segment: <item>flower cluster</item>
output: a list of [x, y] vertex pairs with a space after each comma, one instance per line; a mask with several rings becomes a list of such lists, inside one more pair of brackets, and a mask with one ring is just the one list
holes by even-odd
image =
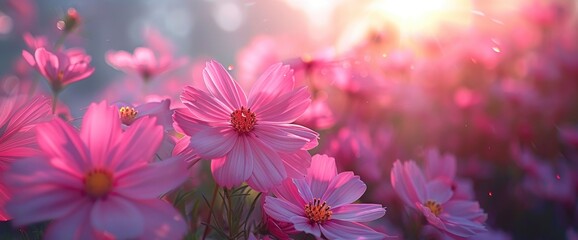
[[[0, 239], [451, 239], [574, 239], [578, 234], [578, 56], [577, 7], [573, 1], [538, 0], [502, 3], [441, 0], [375, 0], [239, 2], [204, 1], [193, 4], [184, 1], [80, 3], [74, 7], [31, 0], [8, 0], [0, 6], [0, 40], [7, 51], [0, 58], [4, 63], [0, 82]], [[45, 9], [65, 9], [59, 17]]]

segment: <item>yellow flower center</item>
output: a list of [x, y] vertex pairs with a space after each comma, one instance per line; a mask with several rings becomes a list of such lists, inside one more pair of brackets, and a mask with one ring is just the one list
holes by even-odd
[[305, 205], [305, 214], [311, 223], [316, 223], [320, 224], [323, 223], [331, 218], [332, 212], [330, 206], [327, 205], [326, 202], [321, 203], [321, 200], [317, 198], [314, 198], [313, 202], [309, 202], [309, 203]]
[[233, 128], [239, 133], [246, 133], [252, 131], [256, 123], [256, 117], [255, 113], [251, 112], [250, 108], [248, 109], [243, 108], [245, 107], [241, 107], [241, 109], [236, 110], [230, 115], [231, 119], [230, 121]]
[[105, 170], [97, 169], [91, 171], [87, 173], [84, 180], [85, 192], [90, 196], [94, 198], [100, 198], [108, 194], [112, 188], [113, 182], [112, 174]]
[[442, 208], [440, 204], [434, 201], [430, 200], [428, 200], [424, 205], [431, 210], [431, 211], [435, 216], [439, 216], [442, 210]]
[[119, 109], [120, 118], [123, 124], [128, 125], [130, 125], [136, 117], [138, 113], [138, 111], [131, 107], [125, 106]]

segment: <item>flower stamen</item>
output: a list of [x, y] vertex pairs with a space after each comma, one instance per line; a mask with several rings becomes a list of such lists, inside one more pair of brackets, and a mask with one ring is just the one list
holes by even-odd
[[100, 198], [105, 196], [109, 193], [112, 188], [113, 182], [112, 174], [105, 170], [100, 169], [96, 169], [87, 173], [84, 179], [85, 192], [90, 196], [94, 198]]
[[332, 214], [332, 212], [330, 206], [328, 206], [326, 202], [321, 203], [321, 200], [317, 198], [314, 198], [313, 201], [305, 205], [305, 214], [311, 223], [316, 223], [320, 224], [323, 223], [331, 218]]
[[439, 216], [442, 210], [442, 208], [440, 204], [434, 201], [430, 200], [428, 200], [424, 205], [428, 208], [429, 208], [432, 213], [436, 216]]
[[120, 118], [123, 124], [128, 125], [129, 125], [133, 122], [136, 117], [138, 113], [138, 111], [131, 107], [125, 106], [119, 109]]
[[254, 127], [256, 123], [256, 117], [255, 113], [251, 112], [250, 108], [248, 109], [243, 108], [245, 107], [241, 107], [241, 109], [236, 110], [230, 115], [231, 119], [230, 121], [233, 128], [239, 133], [247, 133], [253, 130]]

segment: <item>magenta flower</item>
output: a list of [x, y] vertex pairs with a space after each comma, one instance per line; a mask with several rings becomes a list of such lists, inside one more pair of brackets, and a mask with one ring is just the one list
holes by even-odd
[[161, 195], [181, 184], [187, 177], [186, 167], [180, 158], [173, 158], [149, 164], [162, 139], [162, 127], [155, 124], [154, 118], [143, 118], [133, 123], [127, 130], [123, 132], [117, 110], [103, 102], [90, 106], [83, 119], [80, 134], [74, 128], [58, 118], [48, 123], [41, 124], [36, 127], [38, 142], [43, 154], [38, 156], [15, 162], [7, 172], [3, 179], [14, 195], [6, 205], [7, 212], [13, 217], [13, 225], [20, 226], [41, 221], [52, 220], [45, 234], [45, 239], [95, 239], [99, 236], [106, 235], [119, 239], [177, 239], [182, 237], [187, 229], [182, 217], [170, 204], [159, 199]]
[[[3, 175], [11, 163], [20, 158], [31, 156], [39, 152], [36, 144], [36, 137], [32, 129], [37, 123], [48, 119], [50, 109], [48, 103], [48, 99], [44, 97], [39, 97], [32, 99], [28, 99], [23, 96], [15, 96], [6, 98], [0, 98], [0, 127], [0, 176]], [[7, 190], [4, 182], [0, 180], [0, 221], [4, 221], [10, 219], [4, 208], [4, 204], [10, 199], [10, 194]]]
[[297, 231], [302, 231], [313, 235], [318, 238], [322, 235], [328, 239], [384, 239], [386, 235], [376, 231], [358, 222], [368, 222], [384, 216], [386, 210], [379, 204], [359, 204], [353, 202], [359, 199], [366, 190], [366, 185], [352, 172], [343, 172], [338, 174], [335, 163], [335, 159], [324, 155], [315, 155], [312, 159], [311, 165], [305, 178], [285, 180], [282, 185], [274, 188], [273, 192], [276, 197], [267, 196], [264, 205], [265, 212], [275, 220], [283, 222], [292, 223]]
[[181, 99], [188, 108], [175, 111], [174, 118], [177, 130], [191, 137], [190, 143], [192, 148], [196, 150], [201, 158], [212, 159], [211, 168], [214, 178], [219, 185], [229, 187], [240, 184], [245, 180], [253, 189], [263, 192], [280, 183], [288, 176], [293, 177], [304, 176], [307, 168], [310, 164], [310, 154], [306, 151], [317, 145], [317, 133], [307, 128], [292, 123], [308, 108], [310, 102], [309, 93], [305, 87], [295, 89], [291, 68], [279, 64], [273, 65], [259, 78], [251, 90], [248, 98], [238, 84], [218, 62], [212, 61], [207, 63], [203, 74], [208, 93], [192, 87], [185, 87]]
[[398, 159], [394, 164], [391, 173], [391, 182], [394, 189], [406, 206], [417, 210], [422, 213], [430, 224], [443, 231], [451, 237], [457, 237], [466, 238], [487, 231], [482, 223], [486, 220], [487, 216], [476, 201], [458, 200], [451, 200], [453, 193], [451, 186], [448, 182], [438, 178], [433, 180], [427, 181], [420, 168], [412, 161], [401, 163]]
[[82, 49], [70, 49], [53, 53], [43, 48], [39, 48], [34, 51], [34, 56], [30, 53], [26, 51], [22, 51], [22, 55], [26, 61], [40, 73], [49, 83], [54, 94], [56, 94], [63, 90], [67, 85], [84, 79], [90, 76], [94, 72], [94, 68], [90, 66], [91, 57], [85, 53]]
[[181, 66], [186, 63], [186, 58], [178, 59], [173, 59], [171, 55], [164, 54], [157, 57], [151, 48], [139, 47], [134, 50], [134, 54], [131, 54], [125, 51], [110, 51], [106, 53], [106, 59], [107, 63], [116, 69], [123, 71], [127, 73], [136, 74], [142, 78], [146, 82], [150, 81], [152, 78]]

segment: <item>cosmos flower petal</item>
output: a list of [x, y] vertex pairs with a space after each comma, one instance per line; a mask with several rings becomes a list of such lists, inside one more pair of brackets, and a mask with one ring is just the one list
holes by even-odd
[[337, 219], [345, 221], [356, 222], [366, 222], [375, 220], [384, 216], [386, 212], [384, 208], [379, 204], [347, 204], [336, 208], [332, 208], [332, 219]]
[[221, 121], [225, 122], [230, 120], [230, 115], [233, 111], [227, 106], [215, 97], [211, 96], [203, 91], [197, 89], [186, 85], [181, 95], [181, 99], [184, 105], [191, 111], [191, 115], [198, 119], [202, 121]]
[[277, 153], [258, 139], [251, 139], [248, 145], [252, 146], [249, 150], [254, 158], [253, 169], [253, 173], [249, 178], [247, 182], [254, 190], [262, 192], [267, 192], [270, 188], [280, 184], [287, 176], [287, 174], [283, 162]]
[[37, 125], [37, 138], [39, 146], [47, 155], [63, 159], [70, 160], [66, 162], [69, 166], [79, 172], [83, 172], [87, 169], [86, 165], [90, 163], [88, 150], [78, 135], [77, 131], [72, 127], [59, 118], [57, 118], [50, 122]]
[[382, 239], [387, 238], [385, 234], [378, 232], [362, 224], [357, 223], [338, 220], [332, 220], [320, 225], [321, 231], [326, 238], [331, 239]]
[[337, 177], [337, 170], [335, 162], [335, 159], [326, 155], [321, 155], [317, 154], [312, 157], [311, 166], [308, 171], [306, 179], [311, 187], [311, 191], [314, 196], [322, 196], [326, 191], [329, 184], [336, 175]]
[[256, 81], [249, 94], [249, 106], [261, 106], [282, 95], [292, 90], [294, 85], [293, 70], [287, 65], [283, 65], [280, 63], [272, 65], [268, 68], [265, 71]]
[[313, 195], [310, 188], [309, 184], [302, 178], [298, 179], [293, 179], [293, 182], [297, 189], [303, 201], [306, 203], [312, 202], [314, 198], [320, 198], [323, 196], [319, 195]]
[[298, 215], [299, 216], [295, 216], [291, 217], [290, 222], [294, 223], [294, 228], [298, 231], [303, 231], [303, 232], [311, 234], [317, 237], [321, 237], [321, 232], [319, 224], [311, 224], [308, 218]]
[[310, 94], [306, 87], [302, 87], [280, 96], [272, 99], [268, 102], [266, 102], [261, 105], [251, 105], [253, 110], [258, 113], [259, 120], [280, 123], [288, 123], [293, 122], [305, 112], [311, 103]]
[[327, 188], [327, 190], [322, 199], [326, 201], [329, 206], [336, 208], [342, 205], [351, 203], [359, 199], [363, 194], [366, 190], [367, 186], [361, 181], [359, 176], [354, 175], [353, 172], [341, 172], [331, 181]]
[[[142, 234], [144, 230], [144, 223], [143, 216], [137, 207], [126, 199], [113, 195], [109, 195], [106, 200], [95, 201], [90, 214], [90, 220], [91, 224], [96, 230], [110, 233], [120, 239], [136, 238]], [[131, 221], [127, 221], [128, 218]]]
[[[182, 239], [187, 231], [186, 223], [181, 214], [172, 207], [170, 203], [157, 199], [153, 199], [139, 202], [136, 206], [142, 214], [144, 222], [144, 231], [142, 235], [152, 239], [164, 239], [168, 240], [177, 239]], [[159, 224], [160, 221], [164, 224]]]
[[44, 235], [44, 238], [48, 240], [75, 239], [96, 239], [96, 235], [90, 225], [90, 208], [88, 203], [83, 204], [85, 205], [78, 206], [67, 215], [54, 221], [48, 226]]
[[117, 160], [113, 158], [113, 155], [114, 148], [121, 134], [121, 124], [119, 114], [115, 107], [109, 106], [104, 102], [97, 104], [93, 103], [88, 109], [84, 116], [80, 133], [80, 136], [83, 141], [90, 150], [90, 156], [94, 164], [98, 166], [108, 165], [112, 161]]
[[477, 201], [457, 200], [451, 200], [444, 204], [443, 207], [444, 213], [448, 214], [455, 217], [459, 217], [467, 219], [474, 221], [482, 222], [486, 220], [487, 216], [484, 212], [480, 207], [479, 203]]
[[229, 188], [239, 185], [250, 177], [255, 163], [254, 156], [254, 152], [250, 150], [249, 143], [245, 137], [238, 137], [237, 142], [233, 145], [231, 151], [224, 157], [211, 160], [211, 172], [212, 172], [216, 182], [220, 185]]
[[237, 109], [239, 109], [243, 106], [247, 106], [247, 98], [245, 94], [240, 86], [237, 82], [233, 80], [229, 74], [221, 64], [215, 61], [207, 62], [205, 69], [203, 71], [203, 78], [206, 86], [211, 95], [227, 105], [229, 107], [228, 112], [232, 112]]
[[272, 198], [274, 197], [267, 196], [265, 200], [264, 209], [267, 215], [278, 221], [285, 222], [291, 222], [291, 217], [298, 215], [304, 215], [304, 208], [296, 206], [290, 202], [277, 198]]
[[286, 178], [281, 184], [276, 187], [272, 189], [272, 191], [276, 197], [282, 199], [286, 201], [297, 201], [294, 203], [300, 206], [305, 206], [306, 202], [304, 201], [302, 196], [298, 189], [294, 183], [293, 179], [289, 178]]
[[233, 147], [238, 141], [239, 135], [233, 128], [229, 127], [216, 127], [212, 128], [206, 128], [198, 132], [191, 136], [191, 147], [196, 150], [201, 157], [208, 159], [219, 158], [223, 157], [229, 153]]
[[311, 164], [311, 158], [310, 153], [304, 150], [288, 153], [280, 152], [278, 153], [284, 163], [285, 168], [287, 172], [288, 177], [293, 178], [304, 178], [307, 174], [307, 170]]
[[[147, 199], [158, 198], [163, 194], [177, 187], [187, 179], [188, 175], [186, 164], [180, 157], [171, 157], [173, 158], [166, 159], [152, 163], [142, 167], [132, 168], [126, 171], [118, 173], [117, 177], [118, 185], [115, 189], [115, 192], [123, 196], [138, 199]], [[164, 175], [154, 173], [163, 173], [170, 174], [171, 178]]]
[[[146, 116], [136, 120], [121, 134], [122, 144], [119, 144], [118, 149], [110, 160], [109, 166], [119, 171], [137, 165], [146, 164], [152, 160], [161, 143], [163, 136], [163, 130], [162, 126], [156, 124], [156, 119]], [[148, 146], [145, 148], [142, 146]]]
[[61, 190], [53, 186], [48, 185], [32, 186], [26, 190], [34, 193], [32, 194], [18, 195], [14, 195], [10, 201], [5, 206], [7, 211], [10, 216], [19, 216], [13, 219], [13, 224], [16, 226], [21, 226], [40, 221], [48, 220], [62, 217], [69, 213], [83, 203], [83, 201], [75, 200], [79, 193], [78, 191], [73, 189], [65, 190]]
[[193, 116], [190, 110], [186, 108], [176, 108], [173, 114], [173, 119], [174, 121], [173, 126], [178, 132], [183, 133], [189, 136], [191, 136], [209, 127], [204, 122], [200, 121]]
[[[393, 165], [391, 172], [391, 182], [394, 189], [406, 205], [410, 207], [415, 208], [415, 203], [421, 203], [426, 201], [424, 198], [426, 197], [425, 180], [422, 173], [413, 161], [402, 163], [398, 160], [396, 160]], [[413, 176], [413, 182], [409, 175], [421, 175], [419, 176]]]
[[442, 204], [446, 202], [452, 197], [453, 193], [450, 183], [442, 179], [435, 179], [431, 181], [430, 181], [426, 184], [427, 200], [432, 200], [436, 202], [437, 203]]
[[285, 152], [292, 152], [300, 150], [308, 150], [314, 148], [318, 144], [317, 140], [318, 134], [312, 130], [302, 126], [293, 124], [260, 124], [255, 127], [254, 133], [275, 150]]
[[482, 232], [487, 232], [486, 228], [482, 224], [462, 218], [455, 217], [451, 216], [448, 216], [443, 218], [446, 231], [457, 236], [465, 238], [473, 236]]

